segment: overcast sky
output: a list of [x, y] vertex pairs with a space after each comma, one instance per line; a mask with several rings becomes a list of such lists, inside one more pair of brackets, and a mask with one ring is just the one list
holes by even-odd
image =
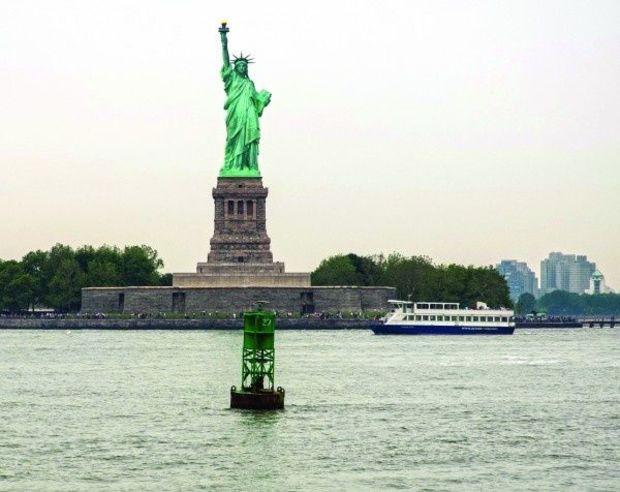
[[1, 0], [0, 5], [0, 258], [19, 258], [26, 252], [56, 244], [148, 244], [160, 251], [168, 271], [194, 271], [196, 262], [206, 260], [213, 228], [212, 190], [222, 161], [225, 136], [219, 22], [228, 19], [231, 52], [250, 52], [256, 59], [249, 72], [257, 87], [274, 93], [263, 115], [260, 165], [265, 186], [269, 186], [268, 227], [275, 259], [285, 262], [289, 271], [312, 270], [323, 257], [341, 252], [425, 254], [440, 262], [488, 265], [507, 257], [526, 261], [538, 271], [540, 260], [551, 251], [585, 254], [602, 270], [611, 286], [620, 290], [620, 3], [616, 1], [312, 1], [61, 1]]

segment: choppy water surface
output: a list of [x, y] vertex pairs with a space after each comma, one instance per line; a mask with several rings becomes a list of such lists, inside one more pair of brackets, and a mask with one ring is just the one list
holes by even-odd
[[277, 383], [287, 388], [286, 411], [260, 414], [228, 410], [229, 386], [239, 382], [241, 333], [231, 332], [0, 331], [0, 490], [159, 490], [230, 489], [243, 490], [400, 489], [450, 490], [477, 489], [618, 490], [620, 486], [620, 333], [617, 329], [524, 330], [511, 337], [379, 337], [363, 331], [331, 332], [278, 332]]

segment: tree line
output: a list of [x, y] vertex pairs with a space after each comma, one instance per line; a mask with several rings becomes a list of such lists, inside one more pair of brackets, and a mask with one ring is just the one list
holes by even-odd
[[485, 302], [491, 307], [512, 307], [508, 287], [503, 277], [491, 266], [486, 267], [466, 266], [456, 264], [438, 265], [426, 256], [406, 256], [399, 254], [362, 256], [351, 253], [337, 255], [324, 259], [311, 275], [312, 285], [327, 285], [392, 286], [396, 288], [398, 298], [404, 300], [458, 302], [463, 306], [474, 307], [477, 301]]
[[37, 250], [28, 253], [19, 261], [14, 260], [0, 261], [0, 311], [18, 312], [42, 306], [65, 312], [80, 310], [81, 288], [88, 286], [116, 286], [171, 285], [171, 274], [160, 274], [163, 263], [156, 250], [148, 246], [127, 246], [122, 249], [105, 245], [97, 248], [87, 245], [74, 249], [68, 245], [57, 244], [48, 251]]
[[[172, 285], [171, 274], [162, 274], [163, 262], [156, 250], [148, 246], [127, 246], [122, 249], [105, 245], [97, 248], [87, 245], [74, 249], [68, 245], [57, 244], [48, 251], [37, 250], [28, 253], [20, 260], [0, 261], [0, 311], [21, 312], [38, 306], [51, 308], [61, 312], [77, 311], [80, 307], [82, 287]], [[406, 256], [399, 254], [362, 256], [351, 253], [346, 255], [335, 255], [323, 260], [311, 275], [312, 285], [394, 286], [400, 299], [458, 302], [463, 306], [474, 307], [477, 301], [483, 301], [493, 307], [512, 307], [505, 279], [492, 267], [478, 267], [453, 264], [437, 266], [426, 256]]]
[[526, 293], [521, 295], [516, 305], [516, 312], [522, 315], [544, 313], [551, 316], [620, 316], [620, 294], [612, 294], [612, 293], [592, 295], [586, 294], [578, 294], [560, 290], [557, 290], [544, 295], [537, 300], [532, 294]]

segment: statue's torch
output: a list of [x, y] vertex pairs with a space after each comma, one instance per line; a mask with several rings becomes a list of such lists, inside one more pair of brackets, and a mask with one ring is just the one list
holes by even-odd
[[225, 21], [221, 21], [221, 25], [219, 29], [218, 29], [220, 33], [225, 33], [229, 32], [229, 28], [227, 28], [227, 21], [223, 20]]

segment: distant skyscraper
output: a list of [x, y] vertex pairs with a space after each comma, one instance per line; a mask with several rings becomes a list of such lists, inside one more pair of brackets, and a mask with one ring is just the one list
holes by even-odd
[[605, 279], [602, 273], [597, 269], [592, 275], [590, 279], [590, 283], [589, 288], [585, 293], [594, 295], [598, 294], [613, 293], [613, 289], [607, 287], [605, 283]]
[[510, 292], [510, 296], [513, 301], [517, 301], [520, 296], [525, 293], [529, 293], [537, 297], [538, 293], [538, 280], [535, 274], [528, 266], [525, 262], [521, 262], [514, 260], [503, 260], [495, 267], [498, 271], [505, 279], [508, 285]]
[[565, 254], [558, 252], [551, 252], [547, 258], [541, 261], [541, 294], [549, 293], [554, 290], [563, 290], [580, 294], [584, 293], [590, 286], [590, 279], [596, 268], [595, 263], [587, 261], [587, 256], [583, 255]]

